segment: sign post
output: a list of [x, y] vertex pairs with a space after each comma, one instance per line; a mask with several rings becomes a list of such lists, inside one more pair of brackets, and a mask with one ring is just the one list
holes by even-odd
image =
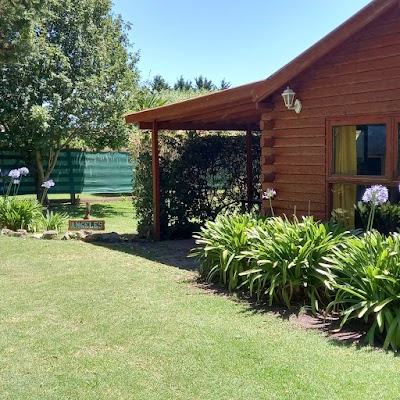
[[105, 220], [94, 220], [77, 219], [75, 220], [69, 220], [68, 230], [105, 230]]

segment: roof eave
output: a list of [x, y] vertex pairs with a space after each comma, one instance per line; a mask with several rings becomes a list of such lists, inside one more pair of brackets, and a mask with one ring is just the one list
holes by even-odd
[[135, 123], [143, 121], [155, 121], [161, 118], [164, 119], [170, 119], [181, 116], [183, 113], [188, 114], [209, 109], [220, 106], [224, 106], [230, 103], [241, 102], [253, 102], [254, 93], [260, 86], [264, 85], [266, 80], [262, 80], [233, 88], [201, 96], [191, 99], [171, 104], [132, 113], [125, 115], [125, 119], [126, 123]]

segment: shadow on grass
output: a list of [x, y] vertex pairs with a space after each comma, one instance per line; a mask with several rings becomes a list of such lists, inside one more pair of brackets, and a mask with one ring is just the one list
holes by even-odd
[[[124, 212], [119, 208], [111, 204], [107, 203], [95, 203], [91, 205], [91, 211], [90, 213], [93, 218], [108, 218], [118, 216], [123, 216]], [[49, 209], [56, 212], [64, 212], [68, 214], [72, 219], [79, 219], [84, 217], [86, 212], [86, 207], [85, 203], [75, 204], [74, 205], [68, 204], [61, 204], [53, 203]]]
[[[195, 247], [194, 240], [171, 240], [159, 242], [152, 242], [140, 239], [135, 235], [121, 235], [122, 241], [118, 243], [112, 242], [107, 242], [102, 240], [90, 242], [93, 245], [104, 247], [117, 251], [144, 258], [148, 260], [153, 261], [169, 266], [190, 271], [194, 271], [198, 270], [198, 264], [193, 258], [189, 258], [188, 255], [191, 249]], [[102, 234], [99, 234], [100, 239]]]
[[[314, 330], [325, 336], [333, 344], [340, 347], [363, 349], [382, 349], [383, 340], [377, 339], [374, 347], [368, 347], [365, 341], [366, 334], [370, 326], [361, 320], [351, 320], [340, 330], [340, 315], [332, 313], [326, 317], [321, 313], [314, 315], [309, 308], [299, 305], [295, 306], [290, 309], [284, 306], [270, 306], [264, 303], [260, 304], [246, 292], [240, 292], [230, 293], [227, 288], [216, 283], [205, 282], [204, 279], [194, 278], [190, 284], [203, 290], [205, 294], [223, 296], [246, 306], [241, 312], [248, 314], [268, 314], [289, 321], [296, 329], [307, 330]], [[187, 257], [191, 249], [195, 247], [194, 240], [179, 240], [173, 241], [151, 242], [139, 239], [133, 235], [123, 237], [124, 242], [118, 243], [93, 242], [94, 245], [105, 247], [118, 251], [137, 256], [169, 266], [190, 271], [198, 270], [198, 262], [192, 258]]]
[[[356, 319], [348, 321], [340, 330], [340, 316], [336, 313], [331, 313], [325, 317], [323, 312], [315, 314], [311, 312], [310, 307], [306, 307], [299, 305], [294, 306], [289, 309], [285, 306], [279, 305], [270, 306], [265, 303], [257, 303], [255, 299], [245, 292], [229, 292], [227, 288], [220, 285], [214, 282], [205, 282], [204, 279], [198, 279], [195, 285], [211, 295], [228, 297], [246, 307], [239, 312], [246, 314], [267, 314], [290, 322], [296, 329], [305, 330], [314, 330], [326, 337], [327, 340], [335, 346], [368, 350], [382, 349], [384, 340], [381, 338], [376, 338], [375, 344], [371, 347], [365, 341], [365, 337], [371, 325], [366, 323], [362, 320]], [[394, 356], [399, 356], [399, 353], [393, 353]]]

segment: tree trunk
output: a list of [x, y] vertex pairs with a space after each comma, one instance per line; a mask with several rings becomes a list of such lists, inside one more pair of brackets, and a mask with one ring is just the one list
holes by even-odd
[[47, 191], [43, 199], [43, 195], [46, 189], [42, 187], [42, 183], [48, 180], [56, 165], [61, 149], [57, 149], [57, 150], [53, 152], [52, 149], [49, 155], [48, 165], [45, 171], [43, 165], [43, 160], [41, 152], [39, 148], [35, 148], [35, 161], [37, 173], [36, 180], [35, 185], [36, 183], [36, 192], [37, 200], [45, 206], [49, 206], [50, 205], [47, 193]]

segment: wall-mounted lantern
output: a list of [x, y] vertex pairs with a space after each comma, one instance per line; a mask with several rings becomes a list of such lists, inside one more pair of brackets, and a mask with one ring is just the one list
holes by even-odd
[[282, 97], [284, 101], [285, 105], [289, 110], [294, 110], [298, 115], [301, 111], [302, 109], [302, 104], [300, 100], [298, 99], [295, 100], [295, 96], [296, 94], [293, 90], [288, 87], [286, 88], [282, 94]]

